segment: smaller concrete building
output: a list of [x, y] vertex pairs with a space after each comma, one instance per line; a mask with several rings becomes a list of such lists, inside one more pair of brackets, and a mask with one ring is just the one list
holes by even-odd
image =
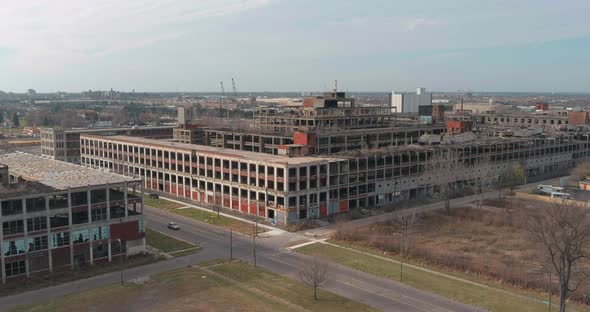
[[173, 136], [173, 130], [176, 126], [157, 126], [155, 127], [133, 127], [111, 128], [93, 128], [73, 129], [51, 128], [42, 128], [40, 132], [41, 142], [41, 154], [56, 160], [60, 160], [77, 164], [80, 164], [80, 135], [86, 133], [100, 135], [124, 135], [160, 139], [171, 139]]
[[33, 155], [22, 153], [0, 154], [0, 228], [0, 257], [2, 282], [12, 279], [16, 279], [45, 274], [59, 270], [65, 270], [101, 262], [108, 262], [121, 257], [145, 252], [145, 235], [143, 219], [143, 191], [142, 180]]

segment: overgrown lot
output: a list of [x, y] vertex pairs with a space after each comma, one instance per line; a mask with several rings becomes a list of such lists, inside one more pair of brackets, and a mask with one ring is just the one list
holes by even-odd
[[[488, 201], [480, 211], [470, 207], [455, 207], [451, 215], [447, 215], [444, 211], [430, 212], [416, 216], [415, 225], [409, 235], [410, 239], [407, 254], [411, 261], [437, 266], [522, 288], [547, 291], [549, 283], [549, 263], [542, 250], [532, 242], [527, 229], [528, 213], [546, 203], [510, 199], [506, 201]], [[335, 236], [335, 240], [379, 250], [386, 253], [399, 254], [401, 228], [397, 219], [354, 229], [346, 223], [341, 223]], [[577, 302], [590, 304], [590, 283], [585, 283], [570, 297]], [[585, 259], [580, 263], [585, 267], [590, 268], [590, 259]], [[553, 290], [557, 289], [557, 276], [553, 275]]]

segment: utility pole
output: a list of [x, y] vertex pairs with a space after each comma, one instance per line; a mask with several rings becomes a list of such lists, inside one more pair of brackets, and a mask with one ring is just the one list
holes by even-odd
[[120, 263], [121, 267], [120, 276], [120, 284], [122, 285], [124, 284], [123, 271], [123, 254], [122, 243], [121, 239], [117, 239], [118, 243], [119, 241], [120, 251]]
[[403, 233], [404, 232], [400, 233], [400, 282], [403, 281], [403, 249], [402, 245], [403, 237]]
[[[258, 266], [257, 265], [256, 258], [256, 235], [254, 232], [253, 239], [253, 253], [254, 267]], [[253, 225], [253, 230], [256, 231], [256, 227], [257, 226]]]

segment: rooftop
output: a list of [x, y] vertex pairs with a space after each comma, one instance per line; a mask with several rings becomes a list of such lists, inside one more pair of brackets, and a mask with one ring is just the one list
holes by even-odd
[[55, 130], [64, 131], [67, 133], [88, 133], [99, 132], [118, 131], [135, 130], [160, 129], [164, 129], [177, 128], [177, 125], [166, 125], [162, 126], [144, 126], [122, 127], [108, 127], [86, 128], [73, 128], [65, 129], [57, 127], [53, 128], [42, 128], [42, 130]]
[[[295, 165], [309, 163], [316, 163], [323, 160], [326, 161], [334, 160], [333, 158], [327, 157], [304, 156], [298, 157], [292, 157], [245, 151], [214, 147], [202, 145], [174, 142], [166, 140], [162, 140], [118, 135], [106, 137], [100, 136], [85, 135], [82, 137], [90, 137], [98, 139], [103, 139], [109, 141], [116, 141], [134, 144], [148, 145], [158, 147], [202, 153], [214, 154], [228, 157], [256, 161], [263, 161], [269, 163], [278, 163], [290, 165]], [[0, 163], [2, 162], [0, 157]]]
[[36, 182], [32, 182], [26, 181], [28, 182], [11, 184], [4, 185], [0, 184], [0, 198], [18, 197], [21, 196], [32, 194], [48, 193], [51, 192], [56, 191], [56, 189], [52, 187]]
[[91, 185], [98, 185], [119, 183], [137, 181], [137, 179], [117, 174], [89, 168], [40, 156], [19, 152], [0, 155], [0, 163], [8, 166], [10, 175], [21, 178], [29, 182], [36, 182], [48, 187], [60, 190], [64, 190], [71, 188], [85, 187]]

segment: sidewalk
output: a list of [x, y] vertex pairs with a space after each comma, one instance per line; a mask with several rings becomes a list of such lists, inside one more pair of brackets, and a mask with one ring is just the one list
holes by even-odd
[[121, 276], [121, 271], [117, 271], [96, 276], [40, 289], [0, 298], [0, 311], [5, 311], [20, 305], [27, 304], [33, 304], [45, 301], [50, 299], [77, 293], [112, 284], [119, 283], [122, 275], [125, 282], [142, 277], [175, 269], [185, 267], [191, 262], [195, 263], [212, 260], [216, 256], [207, 256], [207, 253], [198, 253], [196, 254], [180, 257], [128, 269], [123, 271]]

